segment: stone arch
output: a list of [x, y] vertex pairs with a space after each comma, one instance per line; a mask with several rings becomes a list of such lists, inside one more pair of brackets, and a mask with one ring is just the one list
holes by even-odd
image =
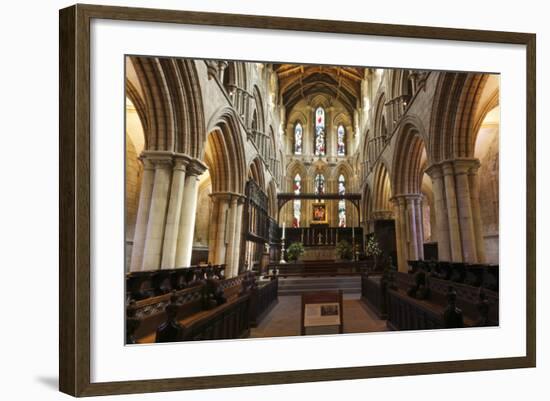
[[428, 152], [430, 159], [436, 162], [451, 159], [472, 157], [474, 148], [476, 134], [473, 130], [475, 121], [475, 113], [482, 92], [489, 74], [444, 72], [439, 77], [436, 86], [431, 116], [429, 148]]
[[367, 182], [363, 187], [362, 194], [362, 201], [361, 199], [362, 211], [361, 216], [363, 220], [363, 224], [366, 231], [369, 231], [368, 226], [369, 228], [369, 221], [372, 220], [373, 205], [372, 192]]
[[396, 69], [398, 70], [393, 70], [391, 80], [391, 89], [390, 89], [393, 99], [400, 97], [404, 97], [408, 100], [414, 95], [413, 90], [412, 80], [410, 76], [410, 70], [402, 69]]
[[229, 62], [224, 72], [223, 79], [223, 84], [226, 90], [230, 93], [238, 89], [246, 90], [248, 85], [247, 84], [247, 80], [246, 63], [240, 62], [235, 62], [231, 61], [233, 62]]
[[400, 126], [395, 146], [393, 161], [393, 174], [392, 179], [394, 192], [396, 195], [405, 194], [419, 194], [421, 189], [423, 172], [426, 166], [426, 149], [422, 126], [418, 118], [407, 116]]
[[[185, 59], [166, 58], [132, 57], [131, 60], [143, 93], [144, 118], [147, 122], [147, 150], [167, 151], [185, 154], [196, 159], [202, 152], [206, 134], [202, 99], [197, 71], [194, 61]], [[133, 93], [131, 86], [128, 93]]]
[[385, 93], [381, 93], [378, 97], [377, 101], [375, 102], [374, 121], [374, 138], [387, 136], [387, 127], [385, 113], [385, 106], [386, 100]]
[[255, 181], [261, 189], [265, 192], [266, 188], [264, 172], [263, 165], [260, 158], [256, 156], [249, 165], [247, 177]]
[[254, 84], [253, 91], [254, 104], [253, 115], [253, 126], [256, 121], [256, 127], [251, 127], [256, 130], [263, 133], [265, 132], [265, 115], [263, 107], [263, 100], [259, 88]]
[[125, 84], [125, 90], [126, 98], [130, 100], [132, 104], [136, 111], [142, 126], [144, 137], [144, 149], [148, 149], [147, 141], [148, 137], [147, 132], [148, 128], [147, 113], [145, 102], [141, 94], [139, 89], [128, 79], [126, 79]]
[[212, 183], [213, 192], [231, 192], [239, 194], [243, 194], [246, 179], [245, 154], [243, 141], [237, 121], [237, 117], [231, 108], [222, 108], [211, 120], [209, 124], [209, 133], [205, 147], [204, 154], [204, 160], [210, 171]]
[[278, 209], [277, 198], [277, 186], [274, 180], [272, 179], [269, 183], [267, 188], [268, 206], [268, 212], [269, 216], [273, 219], [277, 218]]
[[373, 212], [390, 212], [391, 210], [390, 198], [392, 197], [392, 186], [389, 171], [384, 160], [381, 157], [374, 167], [374, 176], [373, 191], [372, 195], [373, 199]]

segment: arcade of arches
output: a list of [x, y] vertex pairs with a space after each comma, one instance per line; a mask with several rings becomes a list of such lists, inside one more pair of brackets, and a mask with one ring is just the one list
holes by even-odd
[[268, 266], [283, 266], [290, 256], [281, 248], [300, 241], [306, 250], [297, 263], [287, 263], [284, 270], [291, 275], [291, 266], [322, 261], [325, 267], [342, 262], [337, 245], [344, 239], [352, 245], [351, 261], [370, 260], [366, 245], [374, 237], [381, 251], [378, 262], [394, 265], [399, 273], [411, 271], [411, 261], [433, 260], [472, 265], [498, 265], [499, 223], [499, 76], [490, 74], [261, 63], [145, 57], [126, 58], [126, 272], [132, 273], [176, 269], [208, 263], [225, 266], [225, 280], [251, 270], [269, 273]]

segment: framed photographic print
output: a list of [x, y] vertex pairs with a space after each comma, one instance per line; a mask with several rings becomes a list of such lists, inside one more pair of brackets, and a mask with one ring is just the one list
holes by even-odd
[[76, 396], [130, 393], [532, 367], [536, 361], [535, 266], [535, 38], [534, 34], [85, 5], [76, 5], [60, 11], [60, 391]]

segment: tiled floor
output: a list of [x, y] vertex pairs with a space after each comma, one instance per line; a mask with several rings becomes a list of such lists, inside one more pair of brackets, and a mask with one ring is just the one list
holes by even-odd
[[[296, 336], [300, 335], [301, 301], [301, 296], [279, 296], [278, 304], [264, 318], [258, 327], [251, 329], [250, 337], [254, 338], [265, 337]], [[386, 321], [378, 318], [364, 303], [359, 300], [357, 296], [344, 296], [344, 333], [354, 333], [386, 331]]]

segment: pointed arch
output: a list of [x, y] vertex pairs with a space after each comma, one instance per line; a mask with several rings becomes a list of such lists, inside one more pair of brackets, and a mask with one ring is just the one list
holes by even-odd
[[260, 158], [257, 155], [249, 165], [247, 177], [253, 179], [264, 192], [266, 191], [265, 178], [263, 164]]
[[438, 162], [443, 160], [464, 157], [473, 157], [476, 131], [474, 133], [475, 114], [482, 91], [488, 78], [488, 74], [444, 72], [439, 75], [436, 87], [432, 109], [432, 117], [430, 125], [430, 137], [428, 153], [431, 160]]
[[246, 169], [244, 145], [241, 132], [232, 108], [225, 107], [219, 110], [209, 123], [210, 130], [206, 143], [203, 158], [204, 162], [209, 168], [212, 181], [213, 192], [231, 192], [243, 194], [244, 190], [246, 175]]
[[197, 158], [202, 152], [206, 134], [203, 105], [198, 76], [194, 60], [181, 59], [141, 57], [129, 57], [138, 80], [142, 96], [138, 97], [139, 90], [127, 80], [127, 94], [141, 111], [143, 121], [145, 121], [147, 150], [158, 150], [182, 153]]
[[387, 212], [392, 210], [390, 199], [392, 196], [392, 187], [389, 172], [384, 160], [380, 159], [374, 168], [373, 199], [373, 212]]
[[381, 93], [378, 97], [377, 101], [375, 102], [374, 123], [374, 138], [387, 136], [387, 126], [385, 116], [385, 106], [386, 100], [385, 93]]
[[421, 121], [416, 116], [407, 116], [401, 125], [397, 135], [393, 160], [393, 173], [392, 178], [394, 193], [395, 195], [408, 194], [417, 194], [421, 193], [422, 177], [427, 164], [429, 164], [426, 151], [424, 131]]

